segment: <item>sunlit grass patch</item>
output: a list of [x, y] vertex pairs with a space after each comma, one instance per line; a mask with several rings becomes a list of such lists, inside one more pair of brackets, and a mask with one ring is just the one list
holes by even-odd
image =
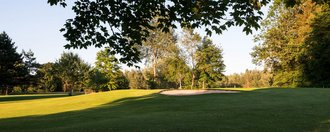
[[[57, 113], [77, 110], [81, 110], [91, 108], [118, 100], [128, 98], [144, 96], [156, 93], [160, 90], [118, 90], [116, 91], [98, 93], [85, 95], [71, 96], [66, 96], [55, 98], [45, 98], [29, 100], [14, 101], [14, 102], [9, 101], [0, 103], [0, 119], [5, 118], [17, 117], [33, 115], [44, 115]], [[10, 96], [2, 97], [1, 98], [23, 97], [28, 95], [13, 95], [13, 97]], [[41, 95], [34, 96], [37, 97]], [[52, 96], [51, 94], [47, 96]]]

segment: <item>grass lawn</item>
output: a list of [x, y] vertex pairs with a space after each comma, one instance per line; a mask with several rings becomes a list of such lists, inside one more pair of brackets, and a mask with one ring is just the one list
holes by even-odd
[[307, 89], [303, 88], [289, 89], [279, 88], [277, 89], [258, 89], [243, 91], [239, 93], [213, 94], [189, 96], [167, 96], [157, 94], [160, 90], [120, 90], [95, 94], [72, 96], [53, 96], [49, 97], [44, 95], [38, 98], [20, 97], [20, 99], [16, 99], [10, 96], [0, 97], [0, 130], [5, 132], [10, 131], [200, 131], [265, 131], [269, 132], [274, 131], [303, 132], [301, 131], [330, 131], [330, 89]]

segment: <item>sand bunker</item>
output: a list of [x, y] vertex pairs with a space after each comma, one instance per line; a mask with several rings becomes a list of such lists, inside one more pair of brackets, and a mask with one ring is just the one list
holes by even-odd
[[218, 90], [163, 90], [165, 91], [161, 91], [160, 94], [174, 96], [181, 96], [196, 95], [206, 94], [219, 93], [238, 93], [238, 91], [234, 91]]

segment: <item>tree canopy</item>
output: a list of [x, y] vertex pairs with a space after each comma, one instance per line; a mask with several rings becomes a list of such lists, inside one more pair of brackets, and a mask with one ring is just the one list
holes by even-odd
[[70, 95], [72, 95], [73, 91], [76, 90], [81, 90], [82, 88], [81, 83], [83, 82], [84, 78], [86, 72], [89, 71], [90, 67], [87, 63], [82, 60], [78, 55], [71, 52], [64, 52], [61, 56], [61, 57], [56, 63], [58, 69], [59, 75], [63, 82], [63, 85], [64, 91], [70, 91]]
[[311, 86], [326, 87], [330, 87], [330, 70], [328, 67], [330, 64], [330, 11], [329, 6], [328, 8], [317, 16], [311, 25], [312, 29], [310, 35], [306, 38], [306, 42], [304, 46], [307, 47], [306, 51], [302, 57], [303, 62], [304, 60], [304, 65], [303, 74], [306, 79], [310, 83], [307, 85]]
[[290, 7], [285, 6], [285, 3], [277, 2], [271, 7], [269, 15], [263, 23], [263, 29], [260, 35], [256, 36], [256, 41], [261, 43], [255, 47], [252, 54], [255, 63], [264, 65], [274, 76], [274, 81], [273, 85], [278, 86], [287, 86], [291, 87], [306, 86], [317, 86], [324, 85], [329, 85], [329, 82], [323, 80], [329, 80], [329, 74], [328, 70], [323, 68], [329, 64], [329, 35], [328, 31], [329, 27], [329, 17], [325, 14], [329, 14], [329, 5], [325, 4], [319, 4], [311, 0], [300, 0], [301, 3]]
[[[177, 26], [192, 28], [192, 29], [204, 26], [208, 35], [211, 35], [213, 31], [219, 34], [231, 26], [244, 26], [243, 31], [248, 34], [251, 33], [253, 28], [258, 29], [259, 25], [258, 22], [262, 19], [261, 15], [263, 14], [260, 10], [261, 6], [267, 5], [271, 0], [228, 0], [224, 1], [212, 0], [185, 0], [183, 1], [175, 0], [92, 0], [77, 0], [72, 7], [76, 15], [73, 19], [68, 19], [60, 31], [64, 32], [64, 37], [70, 42], [64, 46], [67, 48], [86, 48], [90, 46], [101, 47], [104, 45], [110, 47], [111, 54], [121, 54], [120, 61], [128, 64], [129, 66], [136, 62], [140, 61], [139, 52], [133, 45], [137, 44], [141, 45], [144, 40], [149, 36], [149, 31], [156, 28], [160, 29], [165, 32], [172, 28], [177, 28]], [[50, 5], [61, 5], [65, 8], [67, 5], [65, 0], [47, 0]], [[150, 22], [157, 17], [157, 25], [153, 26]]]
[[102, 73], [103, 73], [108, 80], [107, 82], [107, 86], [109, 90], [116, 89], [121, 86], [119, 86], [118, 78], [122, 75], [120, 69], [119, 63], [118, 62], [115, 58], [115, 56], [110, 54], [110, 50], [109, 49], [105, 49], [100, 51], [97, 53], [97, 59], [95, 63], [97, 69]]
[[45, 91], [45, 92], [52, 91], [50, 92], [62, 90], [62, 83], [59, 74], [60, 74], [57, 67], [55, 67], [59, 65], [57, 65], [49, 62], [49, 63], [42, 64], [40, 68], [38, 69], [37, 74], [38, 72], [37, 76], [39, 77], [38, 81], [39, 87]]
[[4, 32], [3, 32], [1, 33], [0, 34], [0, 87], [4, 89], [2, 89], [3, 94], [7, 94], [8, 90], [8, 89], [21, 82], [28, 73], [28, 71], [24, 64], [23, 59], [21, 54], [17, 53], [16, 49], [18, 48], [13, 44], [15, 44], [8, 35]]
[[222, 49], [215, 46], [211, 40], [209, 38], [205, 37], [203, 40], [202, 45], [198, 47], [198, 48], [196, 52], [196, 61], [197, 61], [196, 65], [196, 69], [198, 73], [199, 77], [199, 79], [202, 83], [202, 87], [203, 89], [207, 87], [211, 82], [220, 81], [224, 75], [223, 73], [225, 68], [225, 65], [223, 61], [222, 53]]

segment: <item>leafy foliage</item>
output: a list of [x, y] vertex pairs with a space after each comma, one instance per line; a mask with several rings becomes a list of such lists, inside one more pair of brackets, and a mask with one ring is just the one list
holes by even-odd
[[223, 73], [225, 68], [225, 65], [223, 61], [222, 53], [222, 49], [218, 48], [213, 43], [209, 38], [205, 37], [203, 40], [202, 45], [198, 47], [197, 51], [196, 52], [196, 61], [197, 61], [196, 65], [196, 69], [198, 73], [199, 77], [198, 76], [199, 79], [202, 83], [202, 88], [205, 88], [213, 82], [218, 81], [220, 81], [224, 75]]
[[[229, 27], [234, 26], [244, 26], [243, 31], [248, 34], [252, 32], [252, 28], [259, 29], [258, 23], [261, 19], [262, 12], [259, 10], [261, 6], [268, 4], [270, 0], [228, 0], [224, 1], [210, 0], [189, 0], [185, 1], [173, 0], [141, 0], [137, 1], [127, 0], [77, 0], [74, 4], [72, 8], [76, 15], [74, 19], [68, 19], [60, 31], [65, 32], [64, 36], [70, 43], [64, 46], [67, 48], [86, 48], [89, 46], [101, 47], [104, 45], [110, 47], [110, 53], [113, 55], [117, 53], [121, 55], [120, 61], [132, 65], [140, 60], [139, 55], [139, 51], [133, 46], [137, 44], [141, 45], [144, 40], [150, 35], [149, 31], [156, 28], [166, 32], [171, 28], [177, 28], [175, 23], [179, 23], [180, 27], [197, 28], [205, 25], [207, 34], [211, 35], [213, 31], [220, 34]], [[67, 5], [65, 0], [48, 0], [49, 5], [55, 5], [59, 4], [64, 7]], [[150, 22], [156, 18], [158, 16], [157, 25], [153, 26]]]
[[126, 71], [125, 73], [125, 77], [128, 79], [129, 83], [129, 88], [132, 89], [145, 89], [149, 88], [148, 83], [147, 85], [147, 81], [144, 76], [141, 70], [132, 70], [130, 71]]
[[190, 68], [191, 76], [191, 88], [192, 90], [195, 86], [196, 72], [196, 51], [198, 47], [201, 43], [201, 38], [199, 34], [195, 33], [194, 33], [192, 29], [184, 29], [183, 37], [181, 38], [181, 42], [182, 46], [186, 52], [185, 51], [186, 62]]
[[273, 80], [272, 76], [269, 71], [251, 70], [247, 70], [243, 73], [237, 74], [239, 73], [237, 73], [226, 76], [225, 80], [223, 82], [225, 83], [221, 85], [224, 87], [236, 87], [251, 88], [255, 88], [268, 87], [272, 86], [273, 82]]
[[184, 84], [184, 79], [189, 77], [190, 76], [186, 74], [189, 74], [190, 70], [188, 66], [185, 62], [185, 58], [182, 56], [181, 56], [180, 52], [177, 51], [173, 56], [170, 56], [164, 59], [162, 65], [163, 63], [162, 70], [162, 75], [164, 75], [164, 78], [170, 82], [175, 82], [179, 89], [182, 89]]
[[63, 83], [63, 87], [64, 91], [70, 91], [70, 93], [71, 95], [74, 90], [82, 90], [83, 82], [85, 75], [85, 73], [89, 71], [90, 67], [90, 66], [81, 59], [78, 55], [71, 52], [67, 52], [69, 53], [63, 53], [61, 56], [61, 57], [56, 63], [58, 69], [59, 75]]
[[254, 57], [254, 62], [258, 64], [263, 63], [268, 70], [269, 68], [274, 76], [274, 86], [287, 86], [292, 87], [303, 86], [306, 80], [303, 76], [303, 69], [304, 61], [300, 58], [306, 53], [307, 47], [303, 44], [305, 44], [306, 39], [312, 30], [311, 25], [316, 15], [321, 11], [321, 7], [315, 3], [310, 0], [306, 0], [301, 4], [296, 5], [293, 7], [285, 7], [283, 3], [275, 3], [271, 9], [269, 15], [263, 24], [265, 25], [262, 33], [256, 37], [256, 41], [260, 42], [260, 45], [254, 47], [254, 51], [251, 55]]
[[24, 65], [23, 59], [21, 54], [17, 53], [16, 49], [17, 49], [9, 36], [4, 32], [0, 33], [0, 86], [2, 89], [2, 94], [7, 94], [9, 89], [10, 89], [14, 86], [20, 84], [20, 83], [25, 77], [28, 73], [27, 69]]
[[105, 77], [107, 76], [99, 70], [95, 68], [93, 68], [93, 69], [89, 71], [88, 75], [88, 79], [86, 81], [88, 88], [92, 89], [92, 90], [97, 92], [99, 91], [103, 91], [101, 90], [106, 89], [108, 90], [107, 84], [109, 80]]
[[61, 79], [59, 75], [59, 71], [56, 69], [58, 69], [54, 63], [46, 63], [42, 65], [41, 66], [38, 70], [37, 75], [39, 77], [38, 82], [39, 87], [43, 89], [44, 89], [45, 92], [51, 91], [49, 92], [57, 91], [61, 91], [62, 89], [62, 83]]
[[317, 16], [311, 25], [312, 29], [312, 30], [310, 34], [306, 39], [306, 43], [305, 41], [304, 47], [306, 47], [306, 51], [302, 58], [304, 65], [303, 73], [308, 83], [307, 86], [326, 87], [330, 87], [330, 71], [328, 67], [329, 67], [330, 63], [330, 11], [329, 6], [325, 5], [324, 10], [324, 11]]
[[122, 74], [120, 70], [119, 64], [115, 57], [112, 55], [111, 54], [109, 49], [104, 49], [106, 50], [99, 51], [97, 54], [97, 60], [95, 63], [96, 68], [103, 74], [104, 74], [107, 79], [108, 79], [107, 86], [109, 90], [116, 89], [119, 87], [120, 87], [119, 84], [118, 79]]
[[152, 64], [153, 72], [153, 77], [152, 79], [156, 84], [159, 83], [157, 72], [158, 71], [158, 67], [159, 60], [160, 60], [171, 55], [174, 51], [176, 48], [175, 41], [175, 37], [172, 30], [169, 32], [165, 33], [158, 29], [153, 29], [155, 30], [150, 31], [150, 36], [146, 38], [146, 41], [144, 41], [141, 50], [142, 48], [142, 54], [146, 61]]
[[36, 57], [34, 57], [34, 53], [30, 50], [26, 52], [26, 51], [23, 50], [22, 52], [23, 58], [24, 63], [27, 68], [30, 75], [35, 75], [39, 66], [39, 65], [36, 61]]
[[27, 73], [23, 80], [21, 80], [22, 86], [22, 90], [23, 92], [27, 92], [28, 87], [37, 87], [38, 81], [38, 76], [36, 75], [39, 67], [40, 67], [40, 64], [36, 62], [36, 57], [34, 57], [34, 53], [30, 50], [26, 52], [26, 51], [23, 50], [22, 53], [23, 60], [25, 68], [27, 69]]

